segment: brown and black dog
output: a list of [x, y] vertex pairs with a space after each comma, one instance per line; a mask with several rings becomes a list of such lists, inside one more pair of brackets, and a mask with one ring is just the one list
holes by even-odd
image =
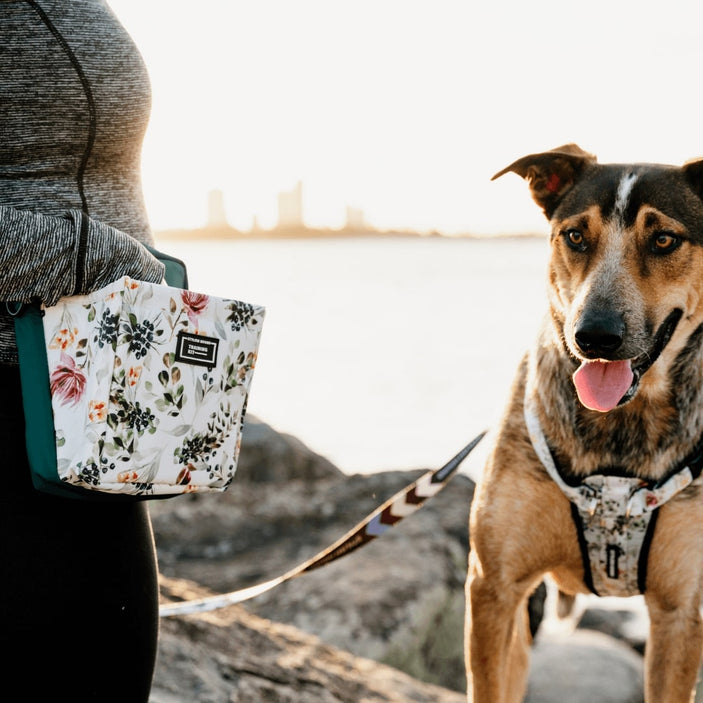
[[472, 505], [470, 562], [467, 584], [466, 655], [469, 700], [475, 703], [517, 703], [525, 696], [530, 638], [526, 617], [527, 598], [548, 573], [565, 594], [631, 595], [643, 592], [651, 620], [645, 658], [646, 703], [691, 702], [703, 651], [703, 624], [700, 613], [703, 578], [703, 496], [700, 492], [703, 438], [703, 158], [679, 167], [653, 164], [599, 164], [594, 156], [572, 144], [521, 158], [493, 177], [512, 171], [528, 181], [533, 198], [543, 210], [551, 225], [547, 312], [535, 345], [521, 363]]

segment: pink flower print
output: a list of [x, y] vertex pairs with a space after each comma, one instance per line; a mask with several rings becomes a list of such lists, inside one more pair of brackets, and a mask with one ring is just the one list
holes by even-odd
[[73, 344], [78, 333], [78, 328], [69, 329], [71, 328], [60, 328], [57, 332], [50, 343], [48, 348], [55, 349], [59, 349], [64, 350]]
[[63, 405], [69, 404], [74, 405], [78, 403], [84, 393], [86, 384], [86, 378], [82, 371], [76, 367], [74, 359], [68, 355], [62, 352], [60, 356], [60, 363], [50, 375], [50, 388], [52, 395], [62, 400]]
[[650, 493], [649, 492], [646, 496], [646, 505], [649, 507], [653, 507], [657, 505], [658, 501], [656, 496]]
[[89, 402], [89, 420], [92, 422], [101, 422], [105, 420], [107, 415], [107, 402], [93, 400]]
[[137, 384], [142, 372], [142, 366], [137, 366], [135, 367], [130, 367], [128, 373], [128, 382], [131, 388]]
[[186, 310], [187, 315], [190, 321], [193, 325], [197, 326], [197, 318], [205, 309], [209, 302], [209, 296], [207, 295], [190, 291], [181, 291], [181, 298]]

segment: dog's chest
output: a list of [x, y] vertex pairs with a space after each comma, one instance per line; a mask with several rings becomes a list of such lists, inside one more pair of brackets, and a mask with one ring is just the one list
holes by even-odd
[[622, 596], [634, 595], [645, 591], [649, 549], [659, 508], [687, 489], [700, 476], [703, 465], [702, 449], [694, 452], [665, 477], [657, 480], [644, 480], [635, 476], [618, 475], [610, 469], [605, 469], [582, 478], [566, 477], [558, 467], [552, 450], [542, 429], [534, 399], [528, 396], [525, 403], [524, 416], [531, 443], [537, 456], [548, 474], [571, 503], [571, 513], [579, 538], [584, 568], [584, 581], [590, 590], [599, 595]]

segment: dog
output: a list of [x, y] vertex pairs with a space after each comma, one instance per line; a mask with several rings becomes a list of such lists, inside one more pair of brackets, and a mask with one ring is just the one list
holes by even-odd
[[604, 164], [573, 143], [549, 151], [523, 156], [492, 178], [511, 172], [527, 180], [533, 198], [550, 223], [547, 311], [534, 343], [520, 363], [472, 502], [465, 638], [468, 697], [474, 703], [514, 703], [522, 700], [526, 689], [531, 639], [526, 615], [528, 597], [546, 576], [551, 577], [562, 594], [643, 595], [651, 618], [645, 656], [645, 700], [649, 703], [691, 702], [703, 652], [703, 625], [700, 612], [703, 577], [703, 501], [701, 471], [703, 463], [703, 158], [677, 166], [654, 164]]

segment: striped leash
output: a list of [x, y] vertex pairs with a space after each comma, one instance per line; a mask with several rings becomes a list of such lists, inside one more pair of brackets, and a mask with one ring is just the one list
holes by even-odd
[[426, 499], [438, 493], [445, 485], [464, 460], [485, 436], [485, 431], [479, 434], [455, 456], [441, 468], [429, 471], [407, 487], [393, 496], [333, 544], [313, 557], [284, 574], [278, 577], [260, 584], [228, 593], [192, 600], [161, 605], [159, 613], [161, 617], [198, 613], [218, 609], [253, 598], [289, 580], [327, 564], [357, 549], [381, 535], [404, 518], [413, 513], [423, 505]]

